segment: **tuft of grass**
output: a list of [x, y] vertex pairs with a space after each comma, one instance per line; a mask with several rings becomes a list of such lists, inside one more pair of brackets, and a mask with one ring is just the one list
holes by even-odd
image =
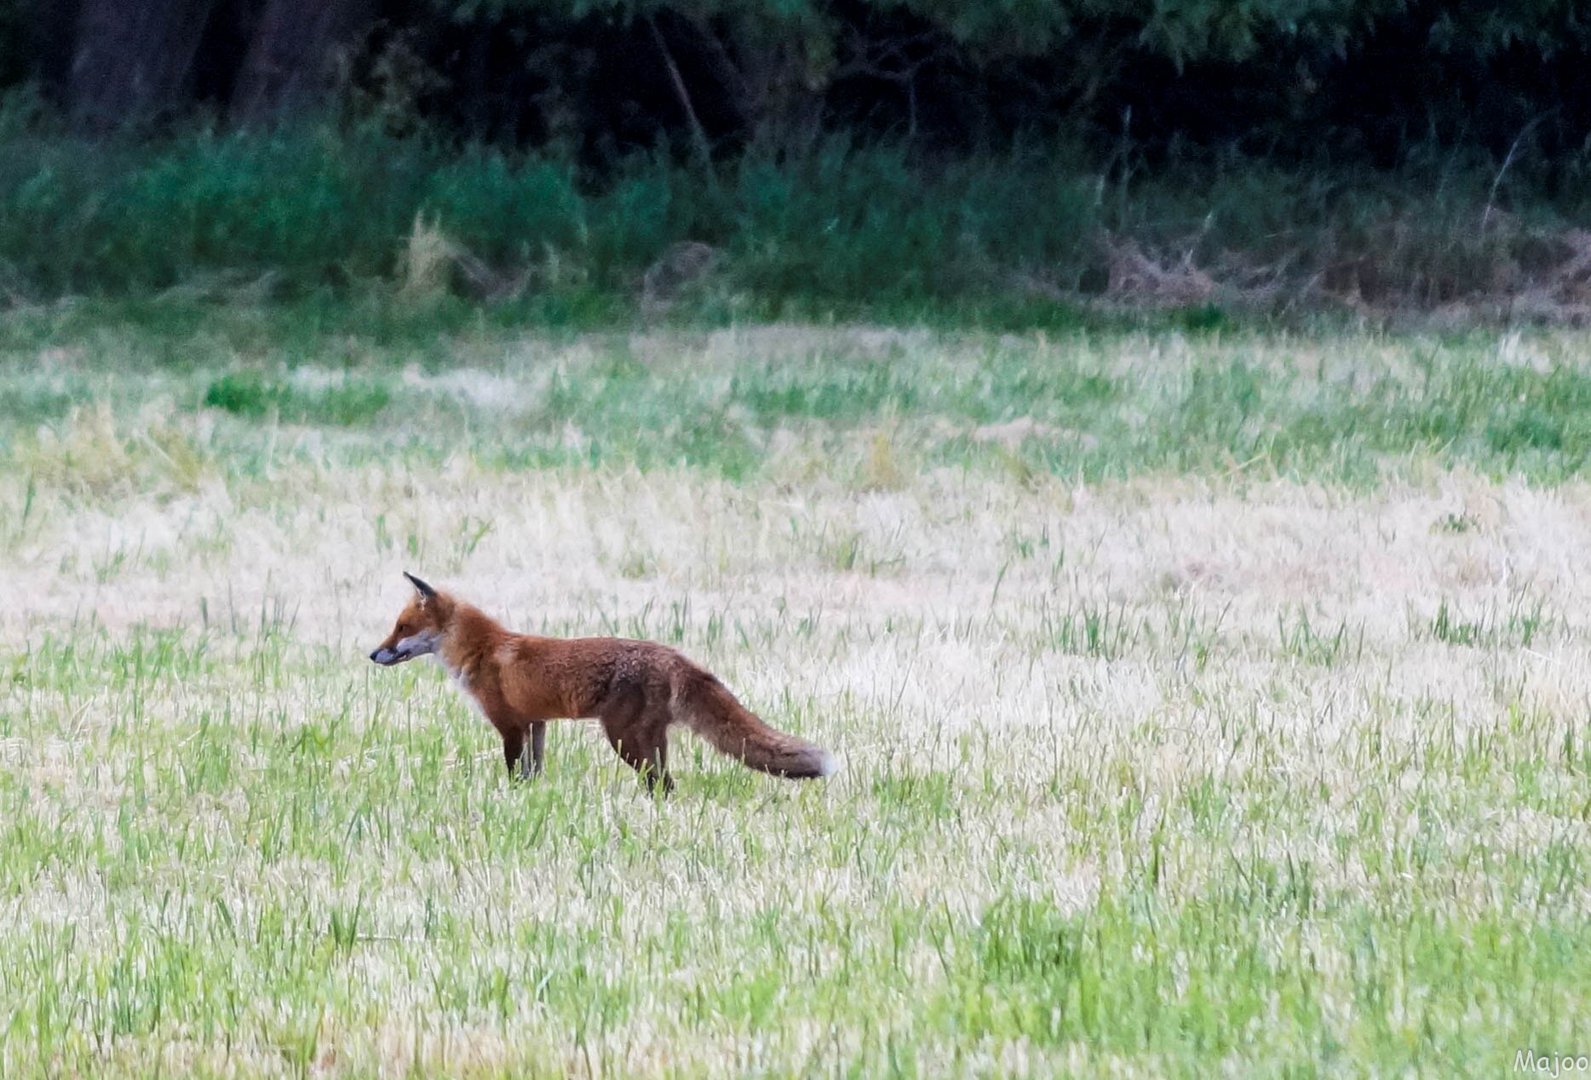
[[[103, 402], [90, 406], [74, 406], [62, 422], [42, 427], [20, 440], [13, 452], [13, 463], [27, 474], [32, 491], [40, 487], [91, 499], [139, 493], [181, 493], [195, 490], [214, 465], [208, 440], [190, 426], [163, 418], [119, 418], [109, 405]], [[23, 519], [33, 504], [31, 495], [25, 502]], [[159, 404], [151, 404], [150, 413], [159, 409]]]
[[1471, 515], [1460, 513], [1448, 513], [1439, 518], [1432, 526], [1433, 530], [1458, 535], [1473, 532], [1478, 526], [1478, 522]]
[[1364, 655], [1364, 628], [1351, 628], [1345, 618], [1334, 627], [1317, 628], [1305, 609], [1299, 608], [1292, 611], [1279, 611], [1277, 615], [1277, 629], [1280, 653], [1304, 662], [1329, 667], [1358, 660]]
[[1114, 661], [1124, 655], [1140, 637], [1141, 625], [1128, 616], [1123, 605], [1107, 602], [1101, 604], [1081, 603], [1057, 613], [1046, 611], [1041, 622], [1041, 633], [1056, 651]]
[[440, 298], [448, 288], [455, 249], [434, 219], [428, 223], [423, 214], [416, 215], [401, 256], [398, 273], [400, 283], [399, 296], [401, 300], [410, 302], [421, 301], [433, 302]]
[[869, 491], [898, 491], [906, 485], [908, 473], [901, 460], [902, 456], [897, 438], [887, 431], [876, 431], [869, 440], [858, 478], [861, 489]]
[[298, 423], [319, 423], [343, 426], [367, 425], [392, 403], [392, 391], [386, 381], [377, 379], [349, 380], [317, 388], [307, 388], [268, 378], [256, 371], [230, 371], [208, 382], [201, 405], [250, 419], [257, 419], [270, 415]]
[[1416, 629], [1416, 639], [1429, 639], [1453, 646], [1496, 648], [1505, 644], [1529, 649], [1543, 633], [1552, 629], [1556, 621], [1541, 598], [1515, 592], [1504, 609], [1489, 605], [1477, 615], [1465, 616], [1457, 604], [1446, 597], [1441, 598], [1435, 613], [1425, 625]]

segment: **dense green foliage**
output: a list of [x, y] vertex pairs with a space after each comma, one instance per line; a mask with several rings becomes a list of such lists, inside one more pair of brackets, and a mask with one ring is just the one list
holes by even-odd
[[[1576, 253], [1553, 234], [1583, 209], [1579, 201], [1526, 199], [1528, 218], [1484, 229], [1490, 174], [1474, 169], [1312, 172], [1243, 162], [1169, 167], [1130, 181], [1102, 176], [1079, 153], [1014, 151], [928, 164], [901, 145], [862, 147], [832, 138], [796, 160], [752, 151], [719, 169], [712, 184], [696, 166], [661, 155], [637, 156], [600, 182], [560, 157], [488, 147], [459, 151], [439, 139], [309, 125], [262, 133], [193, 132], [146, 140], [95, 140], [17, 115], [0, 132], [0, 278], [13, 298], [37, 301], [64, 294], [137, 295], [183, 285], [269, 299], [326, 291], [343, 297], [374, 283], [424, 278], [409, 299], [428, 302], [450, 291], [503, 309], [584, 311], [599, 319], [654, 300], [705, 317], [882, 312], [956, 303], [1054, 306], [1112, 289], [1124, 298], [1197, 305], [1240, 298], [1274, 305], [1304, 294], [1428, 306], [1532, 288]], [[716, 255], [696, 273], [664, 281], [648, 275], [685, 242], [709, 245]], [[428, 278], [412, 263], [427, 247], [443, 268]], [[1210, 293], [1206, 265], [1237, 285]], [[1155, 255], [1151, 272], [1132, 262], [1140, 251]]]
[[[1054, 302], [1105, 292], [1127, 302], [1287, 307], [1300, 298], [1382, 307], [1485, 303], [1509, 313], [1518, 297], [1550, 315], [1585, 307], [1580, 239], [1568, 229], [1585, 214], [1588, 32], [1567, 3], [1443, 5], [1327, 0], [1243, 4], [901, 0], [897, 3], [446, 0], [158, 0], [140, 6], [97, 0], [47, 8], [0, 0], [0, 83], [12, 102], [0, 124], [0, 285], [30, 301], [77, 293], [133, 294], [185, 284], [293, 294], [397, 281], [413, 296], [443, 293], [605, 314], [655, 302], [712, 314], [837, 313], [867, 306]], [[704, 255], [679, 274], [670, 262], [685, 244]]]

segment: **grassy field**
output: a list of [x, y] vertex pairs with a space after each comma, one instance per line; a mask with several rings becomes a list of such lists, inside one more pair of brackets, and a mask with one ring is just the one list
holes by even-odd
[[[1591, 539], [1591, 338], [1581, 334], [988, 333], [790, 326], [539, 337], [478, 327], [390, 338], [308, 333], [289, 316], [228, 314], [158, 331], [73, 316], [15, 316], [0, 335], [0, 1075], [33, 1076], [983, 1075], [1472, 1074], [1508, 1072], [1518, 1052], [1591, 1053], [1591, 665], [1585, 663]], [[675, 797], [651, 801], [588, 724], [554, 727], [545, 778], [510, 784], [493, 734], [429, 664], [381, 671], [364, 660], [405, 597], [404, 568], [456, 589], [523, 630], [660, 638], [708, 664], [768, 719], [836, 751], [841, 774], [804, 787], [753, 774], [678, 735]]]

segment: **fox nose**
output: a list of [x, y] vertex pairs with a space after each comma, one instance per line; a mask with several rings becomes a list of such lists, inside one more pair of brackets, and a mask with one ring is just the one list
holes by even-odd
[[384, 649], [378, 647], [369, 654], [369, 658], [374, 662], [380, 663]]

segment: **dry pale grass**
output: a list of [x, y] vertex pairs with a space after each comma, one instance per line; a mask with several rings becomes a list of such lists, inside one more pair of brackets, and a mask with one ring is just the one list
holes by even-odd
[[[1529, 1040], [1583, 1035], [1585, 937], [1583, 754], [1591, 484], [1532, 485], [1445, 467], [1363, 489], [1316, 481], [1159, 474], [1102, 483], [928, 466], [898, 425], [861, 429], [845, 445], [858, 469], [783, 467], [737, 482], [683, 468], [493, 468], [471, 455], [330, 457], [303, 442], [254, 475], [230, 472], [205, 419], [87, 414], [25, 448], [35, 465], [0, 473], [0, 507], [30, 505], [26, 527], [0, 531], [0, 760], [12, 823], [0, 862], [0, 1061], [6, 1075], [634, 1075], [909, 1071], [1049, 1075], [1491, 1068]], [[619, 632], [678, 641], [769, 717], [837, 750], [845, 770], [825, 786], [782, 785], [687, 752], [673, 801], [648, 804], [589, 729], [555, 730], [548, 778], [527, 788], [503, 780], [491, 734], [429, 670], [373, 671], [363, 658], [405, 595], [399, 569], [422, 571], [521, 628], [564, 634]], [[408, 385], [509, 407], [544, 373], [531, 368], [408, 379]], [[834, 440], [794, 427], [775, 437], [782, 458], [834, 461]], [[974, 435], [1003, 443], [1034, 428], [1010, 424]], [[1153, 362], [1173, 370], [1188, 347], [1168, 341]], [[79, 481], [70, 453], [98, 455]]]

